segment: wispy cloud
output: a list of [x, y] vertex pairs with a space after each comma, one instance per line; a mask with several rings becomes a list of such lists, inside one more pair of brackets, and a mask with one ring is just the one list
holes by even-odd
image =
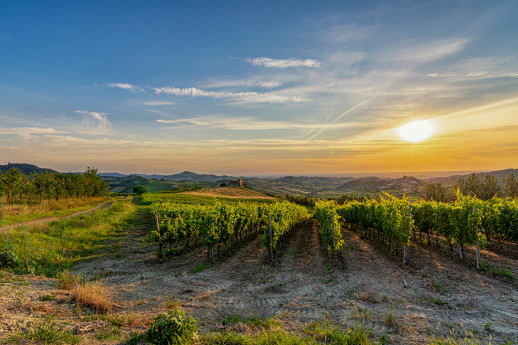
[[145, 90], [137, 86], [127, 83], [110, 83], [106, 85], [109, 87], [118, 88], [125, 90], [136, 92], [136, 91], [140, 91], [141, 92]]
[[240, 87], [257, 87], [267, 89], [271, 89], [279, 87], [283, 84], [280, 80], [269, 79], [256, 77], [244, 79], [217, 80], [211, 80], [202, 85], [207, 88], [217, 88]]
[[248, 59], [247, 62], [254, 66], [261, 67], [259, 66], [270, 68], [275, 68], [282, 69], [295, 67], [318, 68], [321, 66], [321, 62], [317, 60], [311, 59], [304, 59], [306, 60], [292, 58], [288, 59], [274, 59], [266, 57], [257, 57], [259, 58]]
[[335, 25], [335, 26], [328, 28], [321, 36], [323, 40], [332, 42], [333, 43], [341, 43], [360, 40], [366, 39], [375, 33], [375, 27], [363, 27], [351, 25]]
[[52, 128], [30, 127], [20, 127], [6, 128], [0, 127], [0, 134], [15, 134], [19, 135], [40, 134], [57, 134], [62, 132], [56, 130]]
[[236, 92], [214, 91], [208, 91], [192, 87], [188, 88], [162, 87], [160, 88], [153, 88], [156, 94], [168, 94], [178, 96], [205, 97], [220, 99], [228, 99], [239, 100], [238, 103], [287, 103], [291, 102], [296, 103], [302, 103], [311, 101], [311, 99], [295, 96], [288, 96], [270, 93], [246, 92]]
[[282, 121], [259, 121], [253, 118], [247, 117], [233, 118], [227, 117], [205, 116], [203, 117], [198, 117], [169, 120], [160, 119], [156, 122], [167, 124], [176, 125], [172, 128], [186, 126], [196, 126], [234, 130], [280, 130], [303, 129], [331, 129], [353, 127], [357, 126], [360, 124], [351, 122], [338, 124], [308, 123], [297, 123]]
[[98, 132], [106, 132], [111, 128], [111, 124], [106, 117], [107, 113], [94, 112], [83, 110], [76, 110], [73, 112], [80, 114], [86, 115], [83, 121], [83, 126], [86, 131], [91, 132], [89, 131]]
[[419, 44], [411, 44], [411, 46], [401, 49], [395, 54], [394, 59], [399, 61], [420, 62], [429, 62], [451, 55], [460, 51], [465, 47], [468, 42], [468, 39], [446, 39], [442, 40], [438, 40]]
[[160, 106], [173, 105], [176, 103], [169, 101], [154, 100], [150, 100], [148, 101], [144, 101], [139, 104], [141, 104], [147, 106]]

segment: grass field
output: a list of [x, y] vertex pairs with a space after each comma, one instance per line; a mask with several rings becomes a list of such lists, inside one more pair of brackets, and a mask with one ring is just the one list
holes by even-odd
[[131, 220], [131, 215], [135, 206], [127, 199], [114, 202], [110, 207], [89, 215], [84, 215], [71, 218], [53, 221], [49, 223], [40, 223], [30, 226], [23, 226], [5, 229], [0, 232], [0, 251], [8, 266], [8, 262], [14, 262], [13, 270], [20, 274], [32, 274], [53, 277], [59, 272], [71, 267], [73, 263], [87, 258], [94, 252], [103, 247], [102, 241], [120, 236]]
[[34, 204], [18, 204], [8, 205], [4, 203], [0, 203], [0, 227], [21, 222], [29, 221], [41, 218], [52, 217], [60, 217], [91, 208], [108, 200], [108, 197], [93, 197], [89, 198], [79, 198], [71, 199], [49, 200]]
[[221, 187], [217, 188], [210, 188], [194, 191], [182, 193], [183, 194], [204, 196], [219, 197], [230, 198], [253, 199], [267, 199], [274, 200], [274, 198], [253, 190], [237, 187]]

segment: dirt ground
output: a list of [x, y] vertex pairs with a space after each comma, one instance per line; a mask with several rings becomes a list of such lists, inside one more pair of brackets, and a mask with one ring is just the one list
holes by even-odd
[[[294, 230], [284, 242], [272, 265], [267, 262], [267, 250], [261, 247], [259, 239], [252, 237], [240, 243], [212, 264], [205, 263], [206, 251], [200, 246], [171, 259], [161, 261], [156, 258], [154, 245], [141, 243], [152, 224], [143, 211], [131, 232], [126, 237], [113, 241], [98, 258], [78, 263], [73, 272], [88, 278], [100, 277], [110, 287], [117, 305], [111, 313], [131, 320], [121, 330], [123, 337], [110, 341], [93, 337], [107, 327], [107, 321], [78, 315], [77, 309], [67, 301], [70, 292], [56, 289], [56, 279], [28, 278], [26, 286], [15, 276], [7, 279], [0, 288], [0, 339], [5, 339], [16, 332], [25, 332], [50, 312], [67, 327], [92, 340], [88, 343], [119, 343], [131, 333], [145, 331], [154, 316], [167, 310], [172, 300], [196, 319], [203, 332], [237, 326], [225, 326], [223, 321], [231, 317], [276, 317], [284, 322], [287, 330], [299, 331], [307, 323], [328, 318], [345, 329], [349, 326], [363, 326], [373, 332], [373, 339], [386, 339], [388, 344], [427, 344], [433, 335], [448, 336], [452, 327], [462, 336], [467, 329], [484, 338], [478, 344], [487, 344], [491, 335], [493, 344], [501, 344], [508, 340], [518, 343], [518, 281], [476, 271], [474, 264], [474, 251], [468, 248], [466, 259], [461, 260], [442, 243], [441, 248], [424, 244], [413, 244], [409, 250], [409, 265], [402, 264], [399, 257], [383, 249], [381, 243], [360, 237], [358, 233], [344, 230], [344, 247], [333, 267], [321, 245], [317, 226], [312, 219]], [[517, 248], [510, 247], [504, 252], [482, 251], [482, 258], [496, 267], [508, 267], [516, 278], [518, 274]], [[41, 301], [47, 294], [54, 294], [56, 301]]]

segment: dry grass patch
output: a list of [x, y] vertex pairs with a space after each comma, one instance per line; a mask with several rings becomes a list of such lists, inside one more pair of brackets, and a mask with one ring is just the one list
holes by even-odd
[[112, 302], [112, 296], [111, 292], [108, 287], [98, 280], [94, 282], [85, 282], [75, 285], [73, 291], [73, 298], [77, 305], [89, 308], [95, 311], [95, 312], [104, 313], [111, 311], [112, 307], [116, 305]]
[[182, 304], [182, 303], [179, 297], [175, 294], [171, 296], [168, 295], [165, 299], [164, 302], [164, 307], [169, 310], [175, 310], [180, 308]]

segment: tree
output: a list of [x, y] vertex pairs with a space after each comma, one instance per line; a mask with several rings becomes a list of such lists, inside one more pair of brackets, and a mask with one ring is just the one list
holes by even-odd
[[515, 176], [514, 174], [510, 174], [505, 179], [504, 177], [505, 189], [513, 199], [518, 197], [518, 181]]
[[148, 192], [148, 189], [144, 186], [140, 185], [133, 187], [133, 192], [139, 195], [141, 195]]
[[7, 203], [11, 206], [13, 196], [21, 192], [23, 187], [23, 183], [24, 179], [23, 178], [24, 174], [19, 171], [15, 168], [11, 168], [11, 169], [1, 176], [1, 181], [2, 187], [7, 199]]
[[467, 179], [461, 178], [459, 179], [456, 184], [456, 188], [460, 190], [460, 192], [464, 195], [469, 195], [475, 197], [479, 197], [481, 193], [482, 186], [482, 182], [479, 177], [475, 174], [471, 174], [471, 175], [466, 178]]
[[481, 188], [479, 194], [477, 197], [482, 200], [486, 200], [486, 201], [491, 199], [495, 196], [497, 196], [500, 190], [500, 187], [497, 180], [493, 175], [489, 174], [487, 174], [484, 178], [481, 184]]
[[420, 189], [420, 193], [423, 199], [430, 201], [445, 202], [449, 202], [453, 200], [453, 195], [449, 189], [445, 187], [441, 182], [437, 182], [435, 183], [427, 183]]

